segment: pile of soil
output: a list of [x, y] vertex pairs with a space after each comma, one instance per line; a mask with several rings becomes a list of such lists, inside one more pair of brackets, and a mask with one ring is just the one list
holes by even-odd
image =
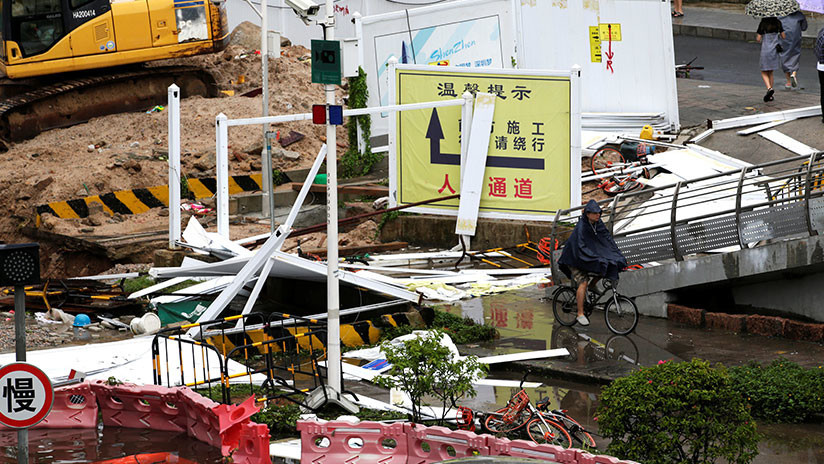
[[[72, 127], [45, 132], [33, 139], [11, 145], [9, 151], [0, 156], [0, 200], [6, 209], [0, 217], [0, 242], [15, 243], [35, 241], [22, 233], [23, 226], [34, 226], [35, 210], [37, 205], [124, 190], [165, 185], [168, 181], [167, 146], [167, 111], [126, 113], [100, 117]], [[222, 97], [214, 99], [194, 97], [181, 100], [181, 132], [182, 172], [189, 177], [213, 177], [215, 173], [215, 117], [222, 112], [230, 119], [256, 117], [262, 114], [262, 95], [247, 97], [242, 94], [261, 88], [261, 56], [255, 52], [260, 36], [259, 27], [244, 22], [235, 29], [229, 46], [222, 53], [152, 63], [147, 66], [196, 65], [208, 69], [216, 76]], [[311, 105], [325, 102], [322, 85], [311, 84], [310, 53], [306, 48], [286, 44], [280, 58], [269, 61], [269, 115], [311, 112]], [[127, 216], [96, 211], [87, 219], [60, 219], [52, 216], [43, 218], [45, 230], [65, 235], [114, 236], [161, 229], [168, 225], [168, 212], [158, 208], [146, 214]], [[325, 127], [302, 121], [270, 126], [283, 135], [295, 130], [306, 136], [301, 140], [287, 147], [289, 157], [281, 156], [280, 146], [273, 155], [273, 166], [282, 171], [310, 167], [325, 138]], [[240, 126], [229, 129], [230, 175], [239, 175], [261, 172], [262, 126]], [[41, 241], [42, 273], [43, 277], [64, 277], [101, 272], [113, 263], [88, 264], [82, 254], [68, 258], [66, 249]], [[264, 223], [233, 227], [232, 238], [263, 233], [269, 229]], [[337, 134], [339, 156], [346, 148], [346, 128], [340, 127]], [[337, 103], [343, 103], [345, 87], [337, 90]]]

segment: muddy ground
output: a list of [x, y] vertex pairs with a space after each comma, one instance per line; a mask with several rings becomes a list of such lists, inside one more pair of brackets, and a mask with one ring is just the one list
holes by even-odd
[[[42, 277], [60, 277], [99, 273], [112, 265], [112, 261], [69, 250], [64, 246], [25, 236], [24, 227], [34, 225], [35, 208], [42, 204], [129, 189], [165, 185], [168, 181], [167, 148], [167, 111], [125, 113], [95, 118], [86, 123], [46, 132], [30, 140], [14, 144], [0, 156], [0, 203], [6, 207], [0, 218], [0, 243], [41, 242]], [[256, 117], [262, 113], [262, 96], [247, 97], [242, 94], [261, 88], [261, 57], [255, 51], [259, 43], [259, 28], [246, 22], [235, 29], [229, 46], [221, 53], [177, 60], [154, 62], [148, 66], [165, 66], [170, 64], [197, 65], [210, 70], [217, 77], [221, 98], [192, 97], [181, 101], [181, 132], [182, 172], [189, 177], [211, 177], [215, 175], [215, 118], [220, 112], [231, 118]], [[321, 84], [310, 84], [310, 51], [302, 46], [282, 46], [282, 56], [269, 62], [270, 115], [310, 112], [312, 104], [325, 102]], [[169, 211], [158, 210], [137, 216], [109, 215], [101, 211], [84, 220], [45, 217], [43, 227], [51, 233], [78, 236], [117, 236], [167, 228]], [[283, 137], [293, 130], [307, 135], [304, 139], [283, 149], [276, 146], [273, 155], [273, 166], [282, 171], [310, 167], [325, 138], [325, 127], [306, 122], [272, 125]], [[230, 174], [252, 174], [261, 170], [262, 126], [232, 127], [229, 132]], [[267, 232], [268, 224], [250, 223], [232, 226], [233, 238]], [[345, 127], [338, 129], [339, 156], [347, 146]], [[316, 244], [326, 242], [322, 233], [304, 239]], [[362, 233], [342, 241], [351, 244], [370, 234]], [[347, 91], [345, 86], [337, 90], [337, 101], [342, 103]], [[286, 150], [291, 158], [282, 156], [280, 150]], [[201, 222], [208, 226], [209, 218], [205, 216]], [[135, 258], [145, 262], [146, 255]]]

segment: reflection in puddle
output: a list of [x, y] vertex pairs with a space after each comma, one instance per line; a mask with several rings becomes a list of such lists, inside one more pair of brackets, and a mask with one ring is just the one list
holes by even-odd
[[[165, 452], [172, 452], [183, 458], [202, 464], [216, 464], [222, 462], [220, 450], [189, 437], [185, 433], [181, 433], [99, 426], [95, 429], [39, 429], [29, 430], [29, 463], [90, 463], [138, 454]], [[0, 463], [17, 463], [17, 432], [9, 430], [0, 431]]]

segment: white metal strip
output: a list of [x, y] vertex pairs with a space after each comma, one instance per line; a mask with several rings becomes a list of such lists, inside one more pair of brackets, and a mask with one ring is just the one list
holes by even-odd
[[472, 126], [470, 132], [465, 166], [462, 166], [462, 172], [460, 190], [461, 196], [455, 230], [455, 234], [474, 236], [476, 228], [480, 201], [483, 188], [485, 171], [496, 98], [493, 94], [478, 92], [475, 99], [475, 104], [472, 115]]
[[779, 120], [789, 120], [820, 115], [822, 114], [821, 106], [815, 106], [807, 107], [790, 110], [760, 114], [739, 117], [721, 120], [717, 120], [711, 121], [711, 127], [716, 130], [728, 129], [766, 123], [767, 122]]
[[809, 155], [815, 152], [820, 151], [815, 148], [811, 147], [788, 136], [776, 130], [769, 130], [758, 133], [759, 135], [783, 147], [788, 150], [800, 155]]
[[501, 355], [478, 358], [478, 362], [485, 364], [492, 364], [525, 360], [539, 359], [566, 356], [570, 354], [566, 348], [559, 348], [550, 350], [534, 351]]
[[773, 121], [763, 124], [759, 125], [746, 129], [737, 132], [738, 135], [748, 135], [765, 130], [772, 128], [790, 121], [790, 119], [785, 120]]

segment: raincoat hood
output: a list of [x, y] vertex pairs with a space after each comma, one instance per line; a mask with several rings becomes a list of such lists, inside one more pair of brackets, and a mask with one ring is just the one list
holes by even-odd
[[601, 207], [600, 207], [596, 201], [591, 199], [587, 204], [583, 210], [585, 214], [588, 213], [601, 213], [602, 211]]

